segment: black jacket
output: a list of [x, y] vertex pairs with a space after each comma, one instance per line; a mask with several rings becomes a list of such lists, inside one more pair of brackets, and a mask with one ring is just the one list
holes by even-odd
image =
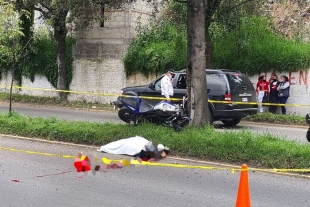
[[278, 94], [277, 87], [278, 87], [280, 83], [277, 79], [275, 82], [273, 79], [270, 83], [270, 95], [273, 96], [278, 96]]

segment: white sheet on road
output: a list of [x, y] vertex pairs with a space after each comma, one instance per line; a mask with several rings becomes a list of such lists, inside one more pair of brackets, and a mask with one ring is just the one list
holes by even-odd
[[[122, 139], [114, 142], [112, 142], [101, 147], [98, 151], [114, 154], [125, 155], [131, 155], [131, 156], [135, 155], [139, 153], [144, 149], [145, 151], [145, 146], [148, 145], [152, 144], [150, 141], [142, 137], [138, 136], [134, 137], [131, 137], [126, 139]], [[161, 144], [158, 145], [158, 150], [163, 150], [164, 148], [165, 147]]]

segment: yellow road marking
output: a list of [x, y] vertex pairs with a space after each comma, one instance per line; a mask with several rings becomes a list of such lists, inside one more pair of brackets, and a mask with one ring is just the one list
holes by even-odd
[[[129, 166], [130, 164], [135, 165], [141, 165], [154, 166], [163, 167], [184, 168], [194, 169], [213, 170], [224, 170], [231, 171], [231, 173], [235, 173], [235, 171], [242, 170], [240, 166], [240, 169], [239, 169], [228, 167], [219, 167], [207, 166], [191, 165], [177, 164], [173, 164], [154, 162], [148, 162], [144, 161], [140, 162], [137, 160], [131, 159], [133, 160], [129, 161], [126, 159], [120, 160], [116, 160], [108, 159], [103, 157], [102, 162], [106, 164], [117, 163], [119, 162], [126, 166]], [[18, 150], [20, 149], [1, 147], [0, 145], [0, 150], [6, 150], [14, 152], [20, 152], [35, 155], [52, 156], [57, 157], [68, 158], [72, 159], [73, 158], [78, 158], [77, 156], [67, 155], [54, 154], [24, 150]], [[252, 171], [273, 172], [301, 172], [305, 173], [306, 172], [310, 172], [310, 169], [275, 169], [277, 168], [270, 169], [252, 168], [248, 168], [248, 170]], [[81, 157], [81, 160], [85, 159], [85, 155]]]

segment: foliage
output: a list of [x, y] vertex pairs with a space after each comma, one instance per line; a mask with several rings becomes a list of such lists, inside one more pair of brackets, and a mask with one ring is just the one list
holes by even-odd
[[229, 131], [221, 132], [216, 131], [214, 128], [206, 126], [199, 128], [189, 127], [177, 133], [173, 129], [161, 126], [150, 124], [144, 124], [134, 127], [129, 125], [108, 123], [72, 122], [58, 119], [54, 117], [45, 119], [44, 118], [26, 117], [15, 112], [10, 116], [7, 114], [0, 114], [0, 133], [33, 137], [44, 139], [94, 145], [100, 146], [113, 141], [138, 135], [146, 138], [152, 141], [157, 141], [165, 146], [169, 147], [172, 155], [203, 159], [205, 160], [226, 162], [238, 164], [248, 163], [248, 165], [269, 168], [309, 168], [310, 150], [310, 146], [293, 141], [289, 141], [266, 134], [262, 135], [253, 134], [246, 130], [238, 132]]
[[187, 4], [175, 2], [176, 1], [173, 1], [169, 3], [164, 13], [164, 15], [160, 20], [166, 21], [176, 27], [180, 29], [186, 30], [187, 20]]
[[181, 4], [173, 1], [168, 4], [168, 8], [164, 11], [164, 15], [159, 18], [156, 22], [150, 22], [149, 25], [141, 26], [141, 22], [138, 22], [137, 29], [137, 37], [133, 40], [129, 46], [128, 51], [123, 60], [127, 77], [128, 76], [135, 72], [139, 72], [145, 75], [162, 73], [165, 69], [170, 68], [177, 70], [184, 69], [186, 64], [187, 48], [186, 20], [187, 10], [186, 4]]
[[214, 61], [217, 68], [226, 68], [239, 70], [249, 75], [253, 75], [257, 73], [270, 70], [283, 71], [291, 71], [303, 69], [307, 69], [309, 67], [310, 45], [296, 40], [288, 40], [279, 35], [275, 34], [271, 29], [268, 19], [260, 17], [253, 16], [251, 17], [243, 18], [241, 26], [226, 34], [225, 34], [220, 38], [215, 39], [215, 44]]
[[18, 60], [21, 54], [22, 47], [19, 43], [19, 39], [23, 36], [20, 26], [19, 14], [15, 11], [14, 5], [3, 0], [0, 0], [0, 8], [1, 6], [0, 15], [0, 71], [1, 73], [2, 68], [8, 68], [12, 67], [13, 61], [14, 61]]
[[[33, 82], [35, 74], [39, 74], [44, 75], [53, 86], [57, 89], [57, 78], [58, 74], [57, 63], [57, 57], [56, 42], [51, 33], [46, 33], [40, 32], [36, 34], [31, 47], [32, 52], [29, 58], [31, 61], [25, 63], [24, 65], [26, 69], [23, 74], [27, 77], [30, 77]], [[72, 45], [76, 44], [75, 38], [71, 37], [66, 37], [66, 64], [67, 70], [66, 87], [68, 90], [72, 79], [72, 64], [73, 60], [72, 53]]]
[[137, 31], [138, 32], [137, 37], [130, 45], [127, 53], [123, 60], [125, 68], [126, 75], [128, 76], [135, 72], [140, 72], [145, 75], [154, 73], [156, 74], [161, 73], [168, 68], [172, 68], [176, 70], [183, 69], [186, 64], [187, 44], [186, 35], [186, 31], [184, 28], [178, 26], [178, 24], [174, 24], [166, 16], [161, 19], [157, 22], [152, 22], [148, 25], [142, 26], [138, 24]]
[[[135, 0], [120, 0], [114, 1], [106, 0], [108, 1], [96, 0], [69, 0], [65, 1], [61, 0], [47, 0], [43, 1], [39, 0], [23, 0], [21, 6], [23, 9], [39, 11], [46, 23], [47, 23], [51, 26], [53, 31], [53, 35], [57, 43], [56, 46], [57, 56], [57, 84], [56, 88], [60, 90], [64, 90], [68, 88], [68, 83], [71, 81], [70, 72], [68, 74], [68, 70], [65, 56], [68, 51], [66, 51], [66, 39], [70, 26], [73, 31], [78, 31], [92, 26], [92, 23], [96, 22], [101, 21], [107, 17], [100, 11], [103, 7], [118, 8], [123, 4], [131, 2]], [[61, 100], [67, 99], [67, 94], [63, 92], [58, 92], [58, 99]], [[49, 74], [50, 76], [48, 78], [54, 86], [55, 79], [53, 75]], [[69, 78], [67, 77], [69, 74]]]
[[[231, 5], [226, 2], [217, 11], [215, 21], [211, 25], [209, 29], [214, 47], [214, 68], [226, 68], [239, 70], [249, 75], [253, 75], [260, 72], [275, 70], [281, 72], [291, 71], [310, 68], [310, 45], [297, 40], [288, 40], [273, 31], [273, 26], [268, 18], [252, 15], [260, 12], [250, 4], [246, 4], [236, 11], [230, 12], [224, 15], [223, 14]], [[126, 74], [129, 75], [135, 72], [140, 72], [144, 74], [156, 73], [161, 72], [165, 69], [172, 67], [176, 69], [184, 69], [186, 65], [186, 47], [187, 43], [186, 36], [186, 4], [173, 3], [169, 5], [169, 9], [165, 12], [165, 16], [161, 18], [159, 23], [145, 27], [140, 27], [137, 38], [132, 42], [124, 59]], [[180, 40], [176, 40], [173, 31], [178, 31], [179, 36], [182, 44], [174, 44], [180, 42]], [[168, 30], [170, 39], [165, 39]], [[161, 61], [157, 61], [157, 57], [161, 57]], [[179, 52], [174, 56], [175, 51]], [[171, 45], [177, 46], [177, 49]], [[234, 16], [238, 15], [239, 19]]]
[[16, 0], [16, 3], [15, 3], [17, 11], [21, 14], [19, 20], [20, 18], [20, 25], [23, 35], [20, 39], [20, 44], [23, 48], [23, 56], [22, 58], [16, 66], [14, 74], [14, 78], [17, 82], [18, 86], [22, 84], [22, 76], [27, 65], [24, 64], [27, 62], [31, 62], [31, 58], [30, 60], [29, 55], [31, 52], [31, 44], [33, 39], [34, 25], [34, 17], [35, 15], [34, 10], [28, 10], [26, 14], [22, 12], [23, 10], [21, 4], [22, 6], [22, 0]]
[[[34, 36], [31, 45], [29, 45], [29, 52], [26, 58], [22, 59], [18, 68], [20, 72], [19, 77], [17, 74], [16, 78], [18, 81], [21, 76], [29, 77], [33, 82], [36, 74], [44, 75], [52, 85], [57, 89], [57, 78], [58, 74], [57, 63], [57, 57], [56, 42], [51, 33], [49, 32], [47, 33], [39, 30]], [[66, 88], [69, 89], [70, 84], [72, 80], [72, 64], [73, 60], [72, 53], [72, 45], [74, 45], [76, 41], [74, 37], [66, 37], [66, 44], [67, 45], [66, 52], [66, 65], [67, 69]], [[7, 60], [9, 56], [2, 54], [3, 59]], [[6, 72], [12, 68], [7, 67], [2, 70]]]

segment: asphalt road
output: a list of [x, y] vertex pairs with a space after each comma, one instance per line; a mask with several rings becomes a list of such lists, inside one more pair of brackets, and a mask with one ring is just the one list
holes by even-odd
[[[116, 111], [110, 112], [106, 111], [84, 110], [73, 109], [54, 107], [32, 106], [21, 105], [13, 104], [13, 109], [27, 116], [34, 116], [39, 117], [39, 116], [47, 118], [48, 117], [55, 116], [61, 119], [80, 121], [103, 122], [107, 122], [124, 123], [118, 117]], [[297, 128], [293, 126], [289, 127], [285, 126], [281, 127], [277, 125], [275, 126], [271, 124], [255, 124], [241, 123], [235, 127], [231, 129], [225, 129], [221, 123], [222, 122], [217, 122], [216, 126], [217, 130], [223, 132], [226, 130], [240, 131], [246, 129], [247, 129], [254, 133], [263, 134], [269, 133], [280, 138], [283, 138], [296, 141], [303, 143], [309, 143], [306, 138], [307, 127], [301, 128]], [[8, 113], [8, 108], [8, 104], [6, 105], [0, 104], [0, 112]]]
[[[106, 111], [105, 112], [88, 109], [71, 109], [63, 107], [49, 107], [37, 105], [34, 106], [28, 105], [13, 104], [12, 105], [12, 110], [15, 110], [20, 113], [27, 116], [42, 117], [46, 118], [54, 116], [60, 119], [63, 119], [71, 121], [80, 121], [103, 122], [109, 122], [124, 123], [118, 117], [116, 112], [112, 112]], [[8, 104], [3, 104], [3, 102], [0, 106], [0, 113], [9, 113], [9, 108]]]
[[[229, 170], [211, 170], [142, 166], [129, 166], [94, 175], [87, 175], [80, 178], [73, 165], [73, 158], [66, 158], [27, 153], [0, 149], [0, 200], [1, 206], [11, 207], [27, 207], [82, 206], [126, 207], [141, 206], [156, 207], [161, 206], [170, 207], [197, 207], [201, 206], [216, 207], [226, 207], [235, 205], [240, 175], [238, 170], [233, 173]], [[309, 195], [310, 191], [308, 179], [297, 178], [266, 173], [249, 171], [249, 178], [251, 201], [252, 207], [300, 207], [309, 206]], [[125, 156], [114, 156], [97, 152], [93, 149], [10, 138], [0, 137], [0, 147], [56, 154], [77, 155], [80, 151], [85, 155], [90, 153], [97, 157], [105, 157], [119, 159]], [[165, 158], [160, 162], [171, 163], [175, 161]], [[177, 162], [181, 164], [195, 164], [187, 162]]]

